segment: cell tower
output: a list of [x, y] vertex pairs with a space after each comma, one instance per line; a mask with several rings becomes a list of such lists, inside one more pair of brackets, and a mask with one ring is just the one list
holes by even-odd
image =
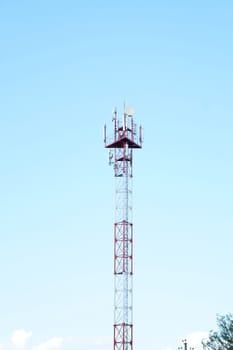
[[115, 180], [115, 211], [114, 234], [114, 350], [133, 350], [133, 287], [132, 283], [133, 275], [133, 233], [132, 210], [132, 188], [133, 166], [133, 149], [140, 149], [142, 146], [142, 127], [140, 126], [138, 131], [133, 119], [133, 109], [129, 107], [124, 107], [124, 112], [121, 120], [118, 119], [117, 110], [114, 110], [112, 119], [114, 132], [112, 139], [107, 140], [106, 135], [106, 124], [104, 127], [104, 140], [105, 148], [109, 148], [109, 164], [113, 165]]

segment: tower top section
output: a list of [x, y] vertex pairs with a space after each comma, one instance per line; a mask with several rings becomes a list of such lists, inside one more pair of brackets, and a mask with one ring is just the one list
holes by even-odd
[[104, 125], [104, 136], [103, 134], [104, 140], [105, 148], [125, 148], [125, 147], [133, 149], [134, 148], [141, 148], [143, 140], [143, 130], [140, 125], [138, 129], [134, 121], [133, 115], [134, 113], [132, 107], [124, 107], [124, 112], [121, 119], [118, 118], [117, 110], [116, 107], [113, 111], [112, 119], [113, 125], [113, 136], [109, 139], [107, 139], [106, 134], [106, 125]]

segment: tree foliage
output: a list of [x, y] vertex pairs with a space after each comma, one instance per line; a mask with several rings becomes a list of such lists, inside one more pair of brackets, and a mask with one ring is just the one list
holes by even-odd
[[217, 320], [218, 330], [216, 331], [210, 331], [208, 340], [206, 341], [204, 345], [206, 350], [233, 350], [233, 314], [230, 313], [226, 315], [219, 315], [217, 316]]

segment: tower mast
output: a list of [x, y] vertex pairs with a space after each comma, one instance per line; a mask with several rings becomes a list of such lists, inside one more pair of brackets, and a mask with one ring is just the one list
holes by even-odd
[[114, 350], [133, 350], [133, 287], [132, 283], [133, 277], [133, 233], [132, 210], [132, 188], [133, 166], [133, 149], [140, 149], [142, 146], [142, 130], [141, 125], [138, 131], [133, 119], [133, 109], [125, 106], [122, 121], [119, 120], [116, 109], [114, 110], [112, 119], [114, 132], [111, 140], [107, 141], [106, 134], [106, 126], [104, 126], [104, 138], [105, 148], [109, 148], [109, 164], [113, 165], [115, 181], [115, 211], [114, 234]]

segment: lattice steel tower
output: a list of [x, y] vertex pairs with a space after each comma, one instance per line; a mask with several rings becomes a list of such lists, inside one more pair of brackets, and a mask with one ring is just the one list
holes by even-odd
[[125, 106], [122, 120], [118, 120], [117, 112], [115, 108], [112, 119], [114, 131], [112, 139], [107, 140], [106, 135], [106, 124], [104, 127], [104, 138], [105, 148], [109, 148], [109, 164], [114, 166], [115, 186], [115, 211], [114, 234], [114, 350], [133, 350], [133, 287], [132, 283], [133, 275], [133, 233], [132, 210], [132, 188], [133, 166], [133, 149], [138, 149], [142, 147], [142, 127], [137, 128], [133, 118], [133, 109]]

